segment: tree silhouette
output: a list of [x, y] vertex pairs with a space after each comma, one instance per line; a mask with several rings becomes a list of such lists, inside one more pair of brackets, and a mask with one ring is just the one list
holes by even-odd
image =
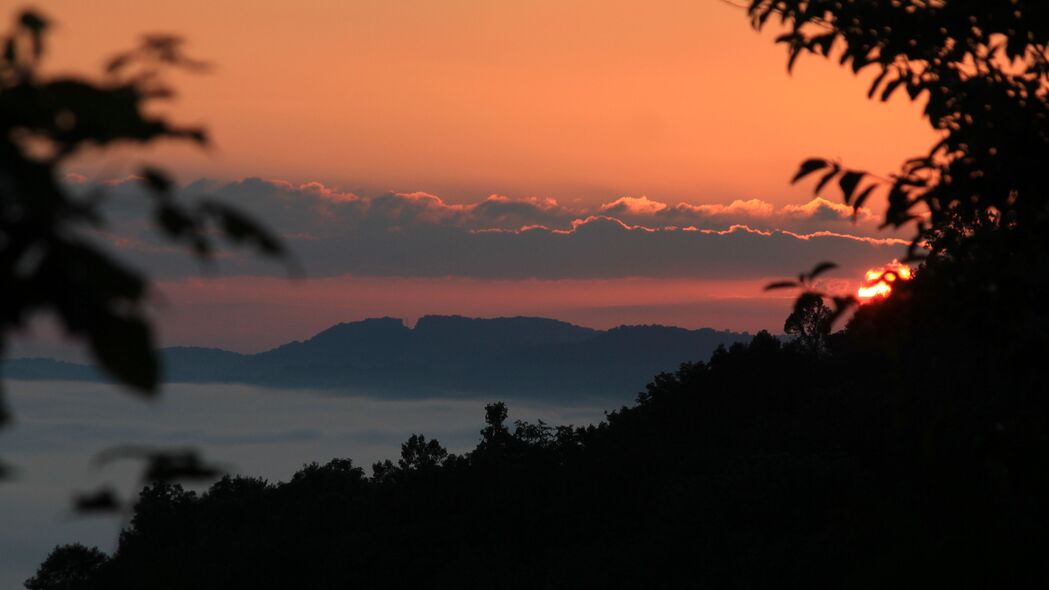
[[[83, 77], [45, 77], [41, 72], [50, 21], [38, 12], [27, 10], [18, 15], [12, 31], [0, 38], [0, 280], [5, 293], [0, 312], [0, 356], [8, 335], [40, 311], [54, 311], [68, 335], [85, 342], [100, 366], [121, 383], [140, 393], [154, 393], [159, 379], [159, 367], [146, 305], [149, 295], [147, 278], [102, 251], [96, 243], [97, 232], [106, 228], [105, 192], [99, 188], [86, 194], [73, 194], [61, 179], [65, 163], [88, 148], [148, 144], [163, 140], [183, 141], [202, 146], [208, 142], [204, 129], [180, 126], [150, 112], [150, 106], [175, 94], [162, 80], [163, 71], [170, 68], [201, 70], [206, 65], [185, 56], [180, 38], [164, 35], [146, 36], [139, 48], [114, 56], [99, 79]], [[216, 249], [215, 233], [269, 256], [283, 256], [283, 247], [276, 237], [244, 214], [216, 200], [204, 198], [191, 204], [176, 197], [172, 180], [161, 170], [147, 165], [138, 174], [148, 192], [157, 232], [206, 261]], [[6, 418], [0, 398], [0, 421]]]
[[95, 548], [89, 548], [79, 543], [55, 547], [41, 564], [34, 576], [25, 581], [24, 586], [29, 590], [76, 590], [83, 587], [109, 559], [106, 554]]
[[401, 470], [408, 471], [414, 470], [418, 471], [431, 469], [441, 466], [449, 457], [447, 450], [443, 448], [436, 439], [427, 441], [423, 435], [413, 435], [402, 445], [401, 456], [398, 465]]
[[[940, 250], [951, 247], [970, 228], [992, 217], [1010, 228], [1044, 224], [1049, 199], [1044, 180], [1044, 164], [1049, 156], [1049, 4], [1036, 0], [981, 2], [930, 2], [923, 0], [880, 1], [876, 0], [752, 0], [748, 9], [753, 25], [760, 30], [775, 17], [789, 29], [776, 40], [788, 47], [790, 69], [802, 53], [836, 58], [856, 74], [870, 68], [877, 73], [867, 96], [885, 101], [901, 89], [913, 100], [924, 102], [923, 116], [942, 137], [927, 154], [908, 160], [898, 173], [886, 179], [827, 160], [811, 159], [803, 163], [795, 179], [823, 170], [817, 191], [836, 178], [846, 203], [859, 209], [880, 185], [886, 186], [888, 206], [883, 223], [896, 226], [917, 221], [914, 244]], [[964, 230], [936, 234], [953, 226]]]
[[795, 337], [795, 342], [804, 350], [812, 354], [819, 354], [825, 349], [827, 337], [831, 329], [831, 323], [834, 317], [834, 312], [824, 304], [823, 297], [812, 293], [805, 293], [796, 300], [794, 308], [784, 324], [784, 332], [788, 335]]
[[503, 401], [485, 405], [485, 420], [486, 426], [481, 432], [481, 447], [488, 449], [498, 449], [506, 446], [510, 439], [510, 433], [505, 424], [508, 416], [508, 410], [506, 405]]
[[[816, 194], [835, 181], [846, 203], [857, 210], [877, 193], [888, 198], [882, 227], [915, 224], [909, 259], [918, 260], [928, 256], [971, 257], [975, 252], [1001, 261], [1019, 254], [1037, 257], [1049, 251], [1040, 236], [1049, 229], [1049, 191], [1045, 190], [1044, 163], [1049, 160], [1049, 5], [1038, 0], [972, 2], [911, 0], [887, 2], [876, 0], [751, 0], [746, 7], [754, 27], [760, 30], [777, 21], [786, 29], [776, 40], [788, 48], [788, 70], [803, 53], [834, 59], [854, 72], [875, 72], [867, 97], [884, 101], [901, 91], [923, 105], [923, 117], [940, 137], [928, 152], [905, 161], [899, 171], [885, 177], [819, 157], [802, 162], [793, 182], [819, 172]], [[960, 281], [972, 289], [995, 289], [995, 279]], [[983, 240], [981, 235], [1000, 232], [1011, 234], [1008, 238]], [[982, 239], [974, 248], [965, 243]]]

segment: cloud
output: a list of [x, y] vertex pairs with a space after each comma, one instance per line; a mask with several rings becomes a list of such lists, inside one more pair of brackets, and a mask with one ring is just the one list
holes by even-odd
[[[873, 233], [874, 216], [863, 210], [853, 226], [849, 207], [818, 198], [804, 204], [779, 207], [758, 199], [738, 200], [728, 204], [664, 203], [644, 197], [623, 197], [592, 208], [570, 207], [551, 199], [494, 195], [474, 203], [453, 203], [426, 192], [390, 192], [372, 197], [337, 190], [317, 182], [294, 185], [286, 182], [250, 178], [235, 182], [199, 181], [180, 189], [187, 199], [204, 192], [238, 205], [277, 230], [302, 261], [309, 276], [331, 276], [468, 277], [485, 279], [654, 277], [659, 278], [745, 278], [789, 275], [830, 257], [847, 269], [879, 264], [900, 254], [905, 241]], [[142, 208], [145, 201], [135, 181], [113, 183], [111, 210], [118, 221], [107, 231], [110, 245], [159, 277], [174, 278], [198, 274], [197, 265], [188, 257], [157, 242]], [[221, 259], [218, 270], [229, 275], [279, 275], [281, 268], [238, 253]], [[91, 182], [80, 181], [75, 187], [91, 187]]]
[[654, 215], [664, 211], [668, 208], [667, 204], [651, 200], [644, 196], [638, 198], [632, 197], [622, 197], [610, 203], [605, 204], [600, 207], [600, 211], [614, 215], [618, 214], [639, 215]]

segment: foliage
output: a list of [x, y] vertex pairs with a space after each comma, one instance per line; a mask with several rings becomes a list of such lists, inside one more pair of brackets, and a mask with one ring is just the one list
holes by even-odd
[[[116, 55], [100, 78], [46, 77], [41, 73], [50, 21], [32, 10], [19, 14], [12, 31], [0, 38], [0, 284], [4, 284], [4, 300], [0, 315], [0, 355], [7, 337], [37, 313], [52, 310], [70, 335], [87, 343], [97, 362], [118, 381], [142, 393], [154, 392], [160, 373], [146, 306], [149, 295], [147, 280], [140, 273], [108, 255], [98, 244], [99, 234], [107, 228], [104, 191], [75, 195], [61, 179], [67, 162], [88, 150], [124, 144], [142, 145], [173, 139], [203, 146], [208, 142], [204, 129], [177, 125], [151, 112], [153, 104], [173, 97], [173, 91], [160, 80], [163, 70], [173, 67], [200, 70], [205, 65], [184, 55], [180, 38], [162, 35], [146, 36], [138, 49]], [[157, 231], [206, 261], [216, 248], [216, 233], [267, 255], [283, 255], [280, 241], [241, 212], [211, 198], [188, 203], [175, 198], [173, 181], [161, 170], [147, 165], [139, 174], [149, 193]]]
[[[1042, 587], [1049, 574], [1042, 550], [1049, 542], [1049, 396], [1045, 395], [1044, 351], [1049, 349], [1049, 234], [1040, 220], [1038, 187], [1027, 183], [1023, 161], [985, 169], [984, 183], [945, 176], [907, 187], [912, 204], [886, 216], [890, 224], [920, 205], [935, 209], [917, 239], [932, 239], [933, 255], [913, 280], [896, 284], [889, 299], [861, 307], [843, 331], [829, 335], [829, 323], [847, 301], [828, 309], [818, 295], [803, 295], [785, 328], [807, 338], [789, 345], [765, 332], [652, 381], [633, 406], [610, 413], [603, 423], [585, 428], [516, 422], [511, 432], [506, 404], [489, 404], [476, 449], [454, 457], [436, 442], [414, 434], [402, 447], [401, 461], [377, 463], [370, 478], [345, 458], [306, 466], [285, 483], [226, 477], [200, 496], [168, 481], [145, 487], [114, 557], [95, 570], [78, 589], [183, 588], [491, 587], [530, 588], [684, 586], [741, 588]], [[759, 26], [778, 11], [792, 27], [792, 55], [841, 49], [857, 71], [869, 66], [889, 71], [878, 84], [926, 88], [938, 74], [970, 94], [981, 74], [995, 93], [1008, 82], [976, 60], [974, 78], [951, 70], [1003, 27], [1004, 3], [757, 0], [750, 9]], [[1028, 58], [1047, 22], [1042, 7], [1018, 0], [1008, 5], [1022, 17], [999, 52]], [[965, 147], [962, 154], [934, 151], [935, 166], [952, 173], [994, 161]], [[856, 193], [865, 176], [830, 167], [843, 191]], [[822, 264], [787, 284], [808, 289], [830, 265]], [[1018, 126], [1019, 98], [991, 115]], [[1024, 130], [1013, 144], [1003, 135], [998, 150], [1009, 153], [1032, 137]], [[975, 124], [963, 117], [943, 128], [948, 137]], [[834, 34], [812, 45], [812, 26]], [[999, 209], [1002, 186], [1016, 194]], [[801, 171], [815, 172], [829, 166], [810, 162]], [[890, 54], [905, 56], [905, 61], [878, 61]]]
[[58, 546], [52, 551], [40, 566], [36, 575], [26, 581], [23, 585], [29, 590], [75, 590], [90, 580], [100, 567], [104, 565], [109, 559], [107, 555], [95, 548], [88, 548], [81, 544], [75, 544]]
[[[874, 72], [867, 97], [887, 101], [898, 91], [923, 104], [923, 116], [941, 138], [925, 154], [906, 160], [898, 172], [885, 177], [820, 157], [802, 162], [792, 182], [819, 173], [816, 194], [835, 181], [846, 203], [857, 211], [881, 190], [888, 197], [883, 226], [900, 227], [913, 222], [916, 228], [907, 256], [911, 261], [931, 256], [968, 256], [974, 251], [964, 244], [982, 234], [1003, 231], [1036, 235], [1049, 230], [1049, 191], [1045, 190], [1044, 165], [1049, 159], [1049, 5], [1038, 0], [998, 0], [983, 2], [915, 0], [751, 0], [747, 9], [754, 27], [759, 30], [776, 20], [786, 29], [776, 40], [789, 50], [788, 70], [803, 53], [835, 59], [855, 73]], [[1012, 252], [981, 247], [976, 250], [1000, 260]], [[855, 300], [835, 298], [837, 314], [855, 305]], [[1005, 241], [1038, 246], [1038, 240], [1021, 237]], [[966, 282], [972, 288], [991, 288], [987, 281]], [[805, 294], [827, 295], [803, 285]]]
[[886, 101], [899, 90], [924, 103], [923, 115], [942, 138], [926, 154], [906, 161], [899, 173], [883, 180], [867, 172], [822, 159], [810, 159], [802, 164], [794, 181], [818, 171], [823, 174], [816, 188], [817, 192], [836, 177], [846, 203], [858, 209], [869, 199], [878, 183], [887, 186], [888, 206], [883, 223], [897, 227], [914, 220], [919, 227], [913, 246], [930, 245], [937, 251], [949, 248], [970, 228], [992, 218], [1011, 228], [1043, 223], [1049, 211], [1049, 192], [1045, 191], [1044, 164], [1049, 158], [1049, 5], [1039, 0], [999, 0], [980, 2], [913, 0], [853, 0], [751, 0], [748, 11], [756, 28], [762, 28], [775, 15], [789, 29], [776, 40], [788, 46], [790, 68], [802, 53], [833, 57], [856, 73], [869, 69], [877, 73], [867, 95]]
[[[517, 421], [511, 430], [505, 404], [489, 404], [476, 448], [461, 456], [450, 455], [435, 441], [413, 434], [402, 447], [401, 460], [376, 464], [371, 478], [347, 459], [307, 465], [284, 484], [227, 476], [200, 495], [168, 482], [145, 487], [112, 559], [81, 588], [317, 588], [490, 587], [494, 578], [506, 588], [641, 587], [655, 578], [673, 584], [721, 587], [1035, 587], [1049, 572], [1039, 549], [1049, 540], [1049, 478], [1042, 468], [1049, 456], [1044, 416], [1049, 414], [1049, 401], [1041, 394], [1038, 364], [1021, 371], [979, 362], [1001, 343], [949, 335], [957, 344], [940, 342], [942, 353], [974, 366], [976, 373], [948, 370], [931, 373], [916, 358], [930, 354], [931, 339], [919, 340], [913, 348], [884, 345], [860, 318], [819, 357], [762, 332], [749, 343], [720, 349], [707, 363], [692, 363], [655, 378], [633, 407], [613, 411], [602, 424], [583, 428]], [[882, 371], [866, 370], [873, 355]]]
[[813, 354], [820, 354], [826, 347], [825, 341], [830, 332], [834, 315], [833, 311], [826, 307], [821, 296], [810, 293], [805, 293], [796, 300], [793, 312], [789, 315], [784, 325], [784, 333], [795, 338], [795, 343], [803, 349]]

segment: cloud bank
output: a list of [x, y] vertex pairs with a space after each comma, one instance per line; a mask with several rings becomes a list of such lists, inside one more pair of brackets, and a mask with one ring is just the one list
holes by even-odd
[[[875, 234], [876, 218], [867, 210], [860, 211], [855, 224], [849, 207], [818, 198], [804, 204], [778, 207], [758, 199], [738, 200], [728, 204], [663, 203], [644, 197], [624, 197], [590, 208], [568, 206], [551, 199], [494, 195], [475, 203], [451, 203], [429, 193], [388, 193], [371, 197], [342, 192], [316, 182], [294, 185], [286, 182], [251, 178], [234, 182], [199, 181], [180, 189], [185, 199], [206, 193], [240, 206], [276, 230], [302, 262], [308, 276], [461, 277], [484, 279], [601, 279], [625, 277], [738, 279], [788, 275], [830, 258], [849, 269], [873, 266], [900, 255], [905, 241]], [[112, 247], [161, 278], [177, 278], [199, 274], [199, 267], [181, 251], [156, 240], [142, 206], [145, 199], [135, 181], [111, 183], [113, 231], [103, 234]], [[280, 275], [283, 268], [241, 253], [230, 253], [217, 262], [223, 275]], [[77, 186], [88, 187], [93, 184], [80, 178]]]

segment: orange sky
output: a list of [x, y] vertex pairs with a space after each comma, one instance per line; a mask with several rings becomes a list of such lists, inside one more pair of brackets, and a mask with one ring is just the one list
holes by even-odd
[[[214, 149], [204, 151], [170, 145], [143, 151], [93, 154], [71, 168], [94, 179], [120, 177], [146, 161], [161, 163], [186, 183], [205, 176], [223, 181], [257, 177], [299, 184], [320, 182], [331, 189], [366, 196], [388, 191], [432, 193], [451, 204], [479, 202], [490, 194], [555, 200], [567, 209], [591, 210], [625, 196], [646, 196], [658, 202], [706, 204], [758, 199], [778, 207], [809, 202], [811, 185], [787, 186], [800, 160], [814, 156], [839, 157], [848, 164], [887, 174], [909, 157], [921, 154], [935, 139], [916, 107], [899, 92], [888, 105], [866, 100], [867, 83], [832, 62], [808, 57], [788, 76], [785, 49], [772, 43], [776, 32], [754, 33], [742, 11], [720, 0], [140, 0], [42, 0], [33, 4], [56, 21], [47, 60], [50, 72], [99, 72], [109, 55], [135, 45], [141, 33], [170, 32], [186, 37], [190, 54], [214, 63], [211, 73], [171, 75], [180, 99], [167, 107], [179, 122], [205, 124], [214, 138]], [[478, 315], [546, 315], [597, 326], [654, 322], [753, 330], [780, 330], [790, 299], [761, 295], [759, 279], [736, 284], [698, 275], [688, 280], [488, 282], [464, 277], [425, 279], [393, 273], [387, 278], [344, 276], [274, 288], [271, 278], [241, 277], [234, 282], [165, 282], [171, 307], [160, 315], [164, 344], [216, 344], [247, 351], [287, 338], [305, 338], [327, 323], [396, 314], [411, 319], [427, 313]], [[205, 329], [178, 320], [235, 285], [236, 299]], [[586, 304], [577, 296], [599, 290], [615, 294]], [[771, 279], [792, 275], [817, 260], [807, 260]]]
[[[756, 197], [778, 203], [802, 200], [805, 191], [785, 185], [799, 160], [812, 155], [839, 156], [852, 163], [885, 173], [932, 142], [914, 107], [901, 98], [888, 106], [867, 102], [864, 83], [832, 63], [803, 59], [792, 78], [786, 74], [784, 50], [750, 29], [742, 11], [717, 0], [504, 0], [313, 0], [309, 2], [208, 0], [56, 0], [38, 4], [58, 22], [51, 54], [54, 69], [96, 70], [111, 52], [132, 45], [140, 32], [169, 31], [185, 36], [193, 53], [216, 64], [212, 74], [174, 77], [182, 96], [173, 109], [186, 121], [206, 123], [218, 149], [202, 154], [187, 149], [161, 153], [186, 181], [202, 175], [225, 179], [258, 176], [299, 182], [317, 180], [349, 190], [427, 190], [453, 202], [496, 193], [594, 201], [628, 195], [710, 202]], [[110, 172], [126, 161], [107, 156], [103, 170]]]

